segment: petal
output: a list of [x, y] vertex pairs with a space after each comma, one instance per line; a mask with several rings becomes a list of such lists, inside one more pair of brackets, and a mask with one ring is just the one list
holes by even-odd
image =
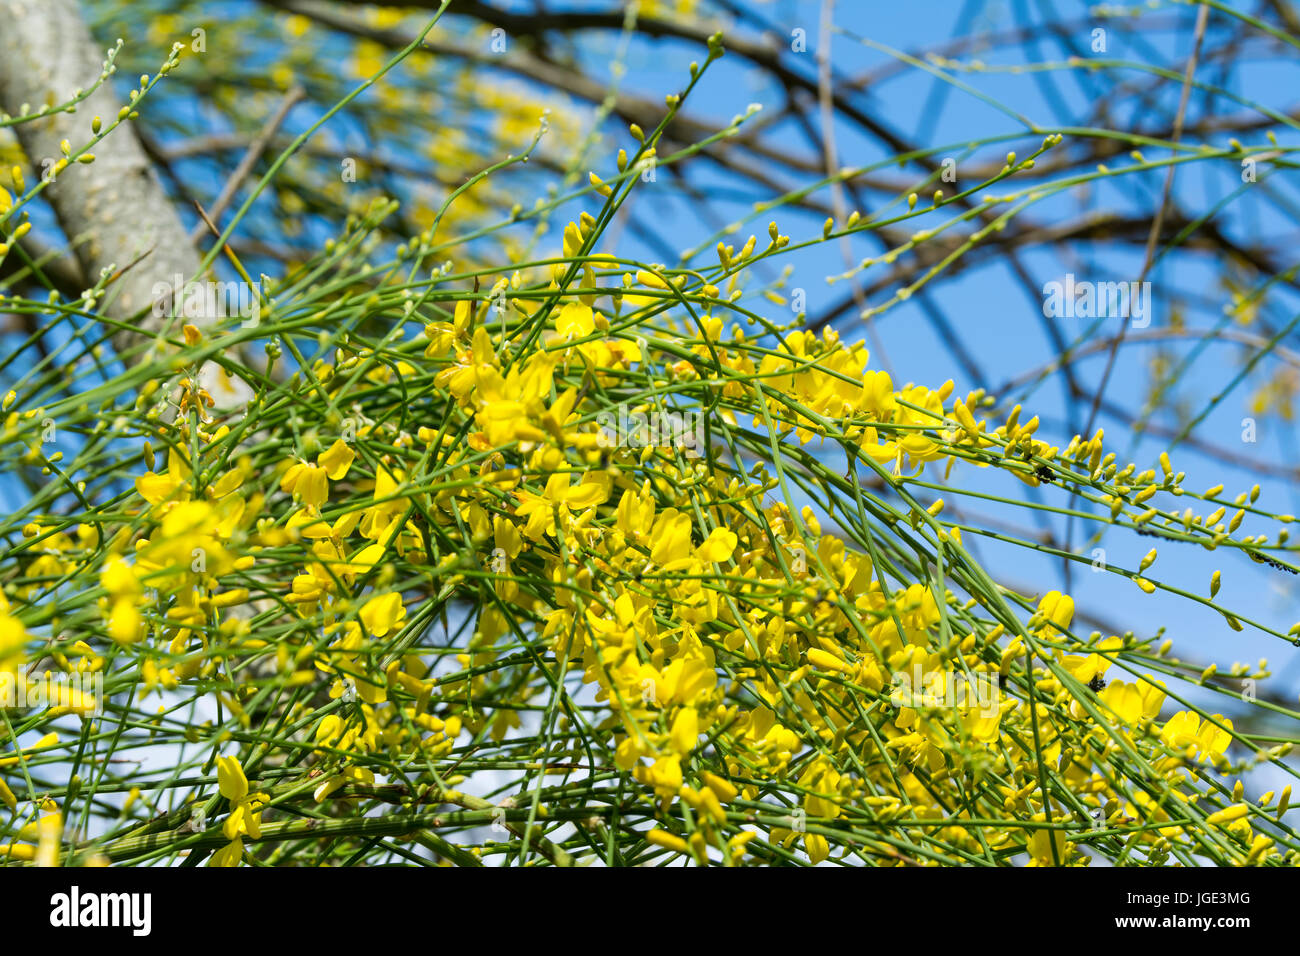
[[696, 554], [704, 562], [722, 562], [728, 560], [734, 552], [739, 539], [735, 533], [726, 528], [715, 528], [704, 543], [697, 549]]
[[243, 770], [236, 758], [232, 756], [221, 756], [216, 760], [220, 793], [230, 801], [235, 802], [243, 799], [248, 793], [248, 782]]
[[327, 450], [319, 455], [317, 459], [317, 465], [324, 468], [330, 480], [340, 480], [346, 475], [356, 455], [340, 438]]

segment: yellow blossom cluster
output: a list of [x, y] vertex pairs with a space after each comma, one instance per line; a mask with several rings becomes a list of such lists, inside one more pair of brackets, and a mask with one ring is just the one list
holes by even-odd
[[[594, 296], [566, 297], [559, 269], [544, 296], [522, 297], [517, 279], [493, 290], [535, 336], [532, 350], [512, 349], [484, 299], [461, 299], [395, 367], [346, 356], [311, 370], [333, 406], [355, 410], [354, 430], [332, 441], [311, 421], [313, 451], [292, 435], [260, 437], [297, 448], [268, 475], [232, 449], [196, 402], [160, 431], [167, 467], [138, 477], [131, 506], [141, 519], [110, 529], [98, 581], [104, 634], [141, 660], [141, 694], [206, 686], [249, 733], [290, 724], [303, 730], [313, 800], [345, 809], [393, 766], [455, 768], [479, 748], [548, 739], [539, 754], [591, 783], [547, 795], [549, 814], [569, 805], [643, 807], [647, 845], [705, 862], [775, 861], [797, 851], [811, 862], [859, 857], [883, 864], [992, 860], [1085, 865], [1107, 839], [1131, 839], [1152, 862], [1195, 853], [1204, 827], [1217, 826], [1243, 862], [1282, 858], [1252, 816], [1215, 803], [1211, 775], [1229, 769], [1230, 719], [1168, 706], [1165, 681], [1131, 666], [1126, 638], [1075, 635], [1073, 600], [1054, 590], [1030, 600], [981, 584], [957, 528], [914, 503], [893, 507], [868, 487], [903, 490], [905, 478], [964, 459], [1027, 479], [1022, 453], [1060, 467], [1098, 457], [1100, 438], [1057, 451], [1032, 438], [1038, 423], [992, 425], [979, 415], [981, 394], [955, 398], [952, 385], [897, 387], [860, 346], [796, 331], [761, 349], [708, 317], [694, 333], [619, 334]], [[234, 755], [216, 758], [225, 841], [210, 863], [237, 865], [280, 796], [252, 786]], [[711, 416], [712, 446], [694, 447], [663, 431], [646, 441], [602, 427], [616, 408], [623, 422]], [[791, 467], [804, 469], [828, 445], [852, 463], [831, 499], [790, 496]], [[711, 297], [640, 270], [615, 287], [609, 307], [654, 308], [662, 292]], [[401, 426], [366, 396], [392, 397], [396, 374], [421, 384]], [[432, 617], [458, 607], [471, 637], [439, 650], [429, 639]], [[930, 576], [900, 542], [902, 528], [936, 544], [948, 574]], [[7, 611], [0, 618], [0, 665], [13, 670], [26, 636]], [[586, 223], [573, 223], [567, 241], [577, 246]]]

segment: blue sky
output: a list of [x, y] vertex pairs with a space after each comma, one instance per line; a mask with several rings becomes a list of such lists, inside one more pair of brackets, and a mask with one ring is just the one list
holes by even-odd
[[[830, 63], [839, 77], [885, 73], [854, 101], [910, 142], [956, 160], [960, 187], [962, 170], [992, 163], [1012, 149], [1025, 156], [1042, 141], [1042, 130], [1085, 125], [1130, 130], [1158, 112], [1132, 96], [1102, 99], [1104, 84], [1081, 68], [1018, 74], [1001, 69], [1090, 56], [1158, 64], [1180, 72], [1190, 51], [1194, 8], [1166, 3], [1138, 18], [1107, 18], [1079, 2], [841, 2], [835, 3]], [[1027, 291], [1001, 256], [962, 272], [882, 314], [874, 324], [880, 343], [871, 365], [890, 368], [896, 381], [937, 385], [952, 377], [959, 395], [977, 387], [998, 388], [1058, 357], [1042, 317], [1041, 287], [1068, 272], [1093, 281], [1133, 280], [1142, 268], [1142, 246], [1107, 244], [1104, 250], [1075, 245], [1063, 261], [1053, 249], [1027, 251], [1020, 262], [1032, 283]], [[1226, 670], [1234, 662], [1269, 658], [1274, 675], [1264, 687], [1294, 702], [1300, 689], [1300, 649], [1251, 629], [1234, 633], [1217, 612], [1167, 594], [1145, 595], [1127, 580], [1077, 566], [1070, 587], [1079, 608], [1144, 637], [1163, 627], [1185, 657]], [[821, 234], [821, 217], [790, 210], [754, 217], [750, 202], [759, 195], [718, 167], [696, 162], [688, 181], [711, 200], [707, 211], [666, 173], [640, 188], [631, 212], [676, 251], [696, 247], [727, 223], [746, 220], [735, 244], [751, 232], [763, 237], [771, 217], [796, 241]], [[1261, 235], [1273, 237], [1278, 262], [1292, 266], [1300, 195], [1294, 173], [1278, 173], [1244, 190], [1236, 163], [1202, 163], [1181, 167], [1172, 190], [1177, 204], [1200, 213], [1235, 195], [1214, 218], [1219, 229], [1246, 242]], [[1240, 554], [1163, 542], [1154, 577], [1202, 595], [1215, 568], [1224, 572], [1219, 601], [1284, 632], [1300, 617], [1300, 579], [1261, 567]], [[1195, 355], [1173, 390], [1194, 415], [1232, 379], [1249, 353], [1237, 345], [1216, 344], [1198, 351], [1195, 338], [1124, 345], [1106, 388], [1104, 399], [1137, 414], [1144, 406], [1152, 359], [1163, 352], [1178, 362]], [[1202, 252], [1163, 257], [1151, 271], [1154, 331], [1178, 321], [1195, 330], [1216, 327], [1231, 296], [1221, 281], [1231, 270]], [[1249, 113], [1235, 97], [1290, 111], [1300, 90], [1300, 58], [1269, 58], [1256, 51], [1239, 63], [1207, 62], [1196, 75], [1233, 95], [1192, 95], [1188, 118]], [[1198, 427], [1195, 434], [1248, 459], [1295, 465], [1300, 446], [1294, 422], [1259, 417], [1253, 444], [1240, 437], [1254, 381], [1234, 390]], [[1025, 218], [1049, 226], [1097, 213], [1147, 214], [1164, 184], [1164, 168], [1065, 192], [1027, 209]], [[881, 46], [914, 53], [955, 38], [1045, 21], [1062, 21], [1062, 33], [1031, 26], [1020, 44], [963, 53], [992, 69], [950, 75], [1003, 105], [1003, 110], [916, 67], [899, 69]], [[734, 55], [715, 64], [688, 103], [688, 112], [721, 126], [755, 102], [770, 116], [779, 111], [784, 94]], [[846, 244], [827, 244], [779, 260], [791, 267], [783, 292], [803, 289], [809, 316], [846, 295], [848, 285], [825, 280], [882, 248], [864, 233]], [[1272, 511], [1300, 513], [1300, 486], [1260, 476], [1250, 467], [1182, 445], [1171, 456], [1192, 490], [1224, 483], [1229, 498], [1260, 481], [1262, 503]], [[1064, 446], [1080, 424], [1106, 363], [1104, 351], [1075, 364], [1087, 396], [1071, 409], [1058, 375], [1011, 393], [1044, 422], [1038, 436]], [[700, 48], [666, 40], [633, 43], [622, 87], [656, 99], [683, 86], [690, 61], [704, 58]], [[773, 42], [788, 45], [802, 32], [807, 50], [794, 61], [802, 75], [816, 77], [821, 3], [802, 0], [742, 3], [770, 24]], [[1061, 563], [1019, 548], [985, 542], [978, 553], [1001, 581], [1034, 594], [1063, 586]], [[1069, 498], [1059, 487], [1027, 491], [1008, 476], [957, 467], [952, 484], [1064, 506]], [[1109, 533], [1097, 546], [1086, 541], [1076, 522], [1073, 544], [1082, 555], [1104, 546], [1108, 563], [1134, 569], [1153, 540], [1122, 532]], [[839, 122], [834, 130], [840, 167], [864, 166], [892, 156], [879, 140]], [[1109, 448], [1143, 468], [1155, 467], [1162, 439], [1134, 442], [1104, 416]], [[1116, 333], [1115, 321], [1054, 320], [1064, 341], [1095, 341]], [[796, 122], [770, 128], [764, 142], [802, 158], [817, 159]], [[590, 37], [580, 53], [593, 75], [608, 76], [618, 37]], [[1300, 296], [1281, 288], [1269, 295], [1262, 314], [1274, 329], [1300, 314]], [[618, 251], [662, 262], [662, 251], [625, 229]], [[901, 197], [872, 193], [864, 216], [894, 215], [906, 208]], [[979, 506], [980, 517], [1034, 527], [1021, 509]], [[918, 165], [880, 169], [880, 179], [919, 184], [926, 174]], [[851, 308], [835, 325], [849, 341], [866, 336], [866, 326]], [[1193, 699], [1230, 714], [1237, 701], [1204, 691]], [[1172, 113], [1179, 86], [1166, 82], [1159, 92], [1159, 113]], [[607, 143], [592, 155], [595, 168], [610, 170], [615, 146]], [[943, 211], [918, 218], [907, 228], [933, 228], [951, 215]], [[954, 332], [983, 377], [978, 379], [952, 349]], [[1241, 533], [1276, 532], [1276, 524], [1245, 522]], [[1105, 31], [1106, 53], [1092, 53], [1098, 29]], [[861, 273], [867, 286], [881, 274], [879, 264]], [[769, 170], [791, 188], [807, 183]], [[1138, 81], [1144, 74], [1117, 67], [1118, 75]], [[1011, 113], [1027, 117], [1040, 129], [1032, 133]], [[1278, 133], [1283, 146], [1298, 139], [1292, 130]], [[1205, 47], [1216, 49], [1215, 17]], [[1005, 138], [971, 149], [973, 139]], [[817, 127], [816, 103], [803, 106]], [[325, 135], [347, 137], [342, 123]], [[774, 318], [781, 307], [762, 306]]]
[[[890, 310], [876, 324], [896, 381], [936, 384], [953, 377], [959, 394], [978, 386], [997, 387], [1056, 358], [1039, 313], [1043, 298], [1028, 294], [1005, 261], [994, 259]], [[1078, 605], [1144, 637], [1163, 627], [1186, 658], [1227, 667], [1268, 657], [1275, 676], [1264, 685], [1294, 702], [1300, 686], [1300, 649], [1256, 631], [1233, 632], [1217, 612], [1165, 594], [1146, 596], [1128, 581], [1077, 566], [1070, 586]], [[917, 52], [953, 36], [1041, 21], [1048, 7], [1039, 4], [910, 2], [905, 4], [836, 3], [832, 61], [836, 74], [853, 76], [889, 66], [892, 58], [847, 33], [902, 51]], [[985, 164], [1012, 148], [1024, 155], [1042, 140], [1006, 113], [915, 68], [907, 68], [868, 88], [864, 101], [874, 115], [918, 146], [961, 158], [970, 139], [1021, 134], [1018, 140], [976, 149], [971, 164]], [[1084, 3], [1051, 5], [1069, 27], [1064, 37], [1031, 29], [1024, 45], [979, 53], [991, 68], [1091, 55], [1095, 29], [1106, 30], [1106, 59], [1151, 62], [1182, 72], [1190, 47], [1195, 10], [1169, 4], [1136, 20], [1095, 17]], [[1151, 110], [1121, 97], [1108, 105], [1093, 101], [1102, 85], [1082, 70], [1063, 70], [1033, 75], [987, 72], [951, 74], [1046, 129], [1061, 125], [1141, 126]], [[1254, 564], [1247, 557], [1167, 542], [1152, 572], [1162, 581], [1205, 595], [1212, 570], [1222, 569], [1224, 582], [1219, 600], [1285, 632], [1300, 616], [1298, 579]], [[1214, 219], [1228, 235], [1296, 237], [1295, 222], [1271, 204], [1296, 207], [1295, 175], [1279, 174], [1244, 190], [1236, 163], [1185, 165], [1176, 176], [1172, 197], [1183, 207], [1200, 213], [1240, 191]], [[1220, 284], [1225, 265], [1193, 252], [1164, 257], [1151, 269], [1154, 331], [1177, 320], [1196, 330], [1215, 327], [1230, 296]], [[1092, 213], [1147, 214], [1166, 177], [1163, 168], [1063, 194], [1032, 207], [1024, 215], [1046, 226]], [[1297, 443], [1294, 423], [1259, 417], [1255, 444], [1241, 440], [1253, 383], [1237, 387], [1194, 433], [1249, 458], [1293, 465]], [[782, 93], [757, 79], [738, 56], [717, 62], [688, 104], [691, 112], [724, 122], [752, 102], [778, 110]], [[1030, 251], [1021, 261], [1039, 288], [1067, 272], [1096, 281], [1135, 280], [1143, 265], [1141, 244], [1103, 250], [1076, 246], [1064, 262], [1051, 250]], [[1197, 78], [1277, 109], [1293, 107], [1300, 61], [1264, 58], [1247, 68], [1205, 64]], [[1161, 348], [1179, 363], [1199, 344], [1193, 339], [1124, 346], [1105, 391], [1105, 400], [1138, 413], [1146, 402], [1150, 363]], [[1173, 388], [1194, 415], [1227, 384], [1250, 353], [1238, 346], [1203, 347]], [[647, 91], [679, 89], [698, 50], [666, 40], [646, 44], [629, 58], [625, 87]], [[656, 182], [638, 208], [681, 248], [695, 246], [708, 235], [691, 200], [670, 183]], [[845, 270], [840, 248], [826, 245], [790, 258], [794, 268], [785, 289], [805, 288], [810, 316], [844, 294], [844, 285], [827, 286], [825, 278]], [[1061, 564], [1012, 546], [987, 544], [981, 553], [1002, 580], [1042, 591], [1062, 585]], [[1222, 481], [1230, 498], [1261, 479], [1253, 470], [1183, 446], [1171, 456], [1189, 489], [1202, 490]], [[746, 5], [768, 19], [782, 43], [800, 28], [807, 34], [806, 75], [816, 76], [819, 3], [782, 1]], [[1045, 421], [1039, 436], [1064, 446], [1073, 432], [1059, 375], [1013, 393]], [[1099, 545], [1086, 543], [1076, 523], [1073, 547], [1083, 554], [1104, 546], [1108, 562], [1133, 569], [1154, 541], [1130, 533], [1110, 532]], [[1110, 449], [1142, 468], [1155, 467], [1163, 439], [1133, 440], [1103, 415]], [[864, 166], [890, 155], [878, 141], [836, 125], [839, 165]], [[745, 202], [725, 200], [737, 183], [714, 168], [696, 178], [729, 221], [752, 214]], [[987, 379], [975, 382], [926, 315], [927, 305], [955, 330]], [[1262, 479], [1261, 502], [1275, 512], [1300, 512], [1300, 491], [1294, 483]], [[1119, 320], [1055, 319], [1066, 342], [1110, 337]], [[1074, 431], [1080, 428], [1107, 358], [1101, 351], [1075, 365], [1088, 397], [1075, 409]], [[1232, 98], [1195, 93], [1189, 105], [1188, 124], [1209, 111], [1231, 115], [1250, 111]], [[951, 480], [1005, 495], [1016, 495], [1016, 483], [1004, 474], [988, 476], [958, 467]], [[1290, 291], [1270, 295], [1264, 314], [1276, 329], [1300, 312], [1300, 300]], [[796, 241], [820, 232], [820, 218], [782, 211], [775, 218]], [[774, 131], [769, 140], [811, 160], [816, 157], [792, 122]], [[851, 242], [850, 262], [880, 254], [880, 246], [861, 236]], [[847, 339], [864, 337], [864, 323], [850, 312], [835, 325]], [[1058, 488], [1042, 488], [1033, 497], [1063, 506], [1068, 496]], [[1165, 84], [1159, 104], [1167, 114], [1177, 102], [1178, 84]], [[750, 231], [763, 236], [769, 215], [749, 222], [734, 240], [738, 246]], [[625, 234], [625, 250], [658, 259], [657, 252]], [[1277, 523], [1246, 521], [1240, 533], [1277, 532]], [[900, 182], [924, 177], [918, 166], [886, 171]], [[1198, 698], [1230, 713], [1236, 700], [1204, 693]], [[982, 513], [1026, 524], [1023, 512], [988, 508]], [[596, 70], [613, 48], [613, 38], [587, 58]], [[1205, 49], [1215, 48], [1216, 26], [1212, 18]], [[1104, 123], [1087, 117], [1097, 106], [1105, 106]], [[927, 228], [941, 220], [937, 214], [917, 223]], [[862, 213], [881, 214], [883, 203]]]

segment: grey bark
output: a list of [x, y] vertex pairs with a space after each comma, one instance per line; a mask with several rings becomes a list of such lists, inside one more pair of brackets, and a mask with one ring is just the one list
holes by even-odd
[[[105, 269], [122, 269], [144, 256], [112, 283], [105, 300], [105, 313], [123, 320], [153, 305], [155, 284], [174, 284], [177, 273], [186, 281], [197, 276], [200, 258], [129, 123], [125, 123], [94, 147], [95, 161], [90, 164], [71, 164], [45, 192], [91, 286]], [[89, 89], [102, 70], [106, 51], [95, 44], [74, 0], [0, 0], [0, 107], [16, 117], [25, 102], [33, 111], [71, 99], [76, 89]], [[60, 142], [66, 138], [77, 149], [91, 139], [91, 119], [98, 114], [107, 126], [123, 105], [107, 81], [74, 111], [18, 124], [15, 130], [24, 152], [39, 175], [43, 160], [61, 158]], [[115, 333], [113, 340], [118, 352], [140, 343], [139, 332], [156, 333], [164, 322], [150, 312], [131, 330]]]

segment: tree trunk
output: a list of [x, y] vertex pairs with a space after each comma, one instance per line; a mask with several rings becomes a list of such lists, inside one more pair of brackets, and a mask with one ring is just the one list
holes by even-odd
[[[153, 304], [156, 283], [174, 284], [177, 273], [187, 280], [197, 276], [199, 255], [128, 122], [94, 147], [94, 163], [70, 165], [45, 192], [91, 286], [105, 269], [122, 269], [136, 262], [110, 285], [105, 301], [106, 315], [125, 320]], [[74, 0], [0, 0], [0, 106], [15, 117], [26, 103], [32, 111], [70, 99], [77, 88], [89, 88], [102, 70], [106, 52], [96, 46]], [[43, 161], [61, 158], [60, 142], [67, 138], [75, 149], [91, 138], [91, 119], [98, 114], [106, 124], [114, 119], [122, 105], [108, 80], [71, 113], [62, 113], [14, 127], [21, 145], [37, 175], [44, 173]], [[119, 353], [140, 342], [139, 333], [155, 334], [165, 321], [150, 312], [135, 326], [112, 336]]]

